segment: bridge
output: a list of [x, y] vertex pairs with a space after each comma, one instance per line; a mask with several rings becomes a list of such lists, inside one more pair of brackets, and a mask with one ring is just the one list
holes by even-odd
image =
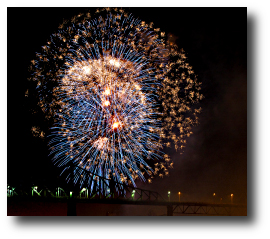
[[[56, 185], [46, 185], [42, 184], [38, 185], [31, 185], [17, 186], [7, 185], [7, 191], [8, 201], [21, 201], [26, 200], [30, 201], [57, 202], [62, 202], [67, 203], [67, 215], [72, 216], [77, 215], [76, 210], [76, 203], [80, 202], [81, 203], [92, 204], [96, 203], [103, 204], [120, 204], [158, 206], [162, 206], [167, 208], [167, 216], [180, 215], [246, 215], [246, 205], [232, 204], [224, 204], [193, 202], [174, 202], [166, 201], [159, 193], [152, 191], [139, 188], [121, 183], [89, 172], [77, 166], [71, 165], [66, 165], [67, 169], [66, 172], [74, 172], [74, 169], [79, 170], [80, 173], [88, 176], [88, 184], [82, 188], [82, 183], [78, 182], [75, 186], [72, 182], [74, 182], [74, 173], [69, 173], [68, 175], [71, 179], [69, 183], [62, 186]], [[95, 185], [91, 190], [89, 185]]]
[[104, 195], [98, 192], [90, 192], [88, 188], [83, 188], [78, 191], [70, 191], [61, 187], [54, 187], [50, 188], [43, 185], [36, 185], [29, 188], [21, 188], [8, 185], [7, 190], [8, 201], [23, 201], [25, 200], [35, 202], [61, 202], [67, 204], [67, 216], [73, 216], [77, 215], [76, 210], [76, 203], [95, 204], [111, 204], [134, 205], [138, 205], [159, 206], [167, 208], [167, 216], [186, 215], [214, 215], [221, 216], [246, 215], [246, 205], [232, 204], [202, 203], [204, 202], [170, 202], [165, 200], [156, 192], [125, 185], [125, 193], [118, 191], [117, 193], [111, 192], [106, 195]]

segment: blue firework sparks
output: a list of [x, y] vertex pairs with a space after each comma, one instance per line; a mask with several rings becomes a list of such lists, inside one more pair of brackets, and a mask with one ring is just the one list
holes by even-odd
[[168, 146], [172, 143], [176, 149], [183, 149], [185, 142], [185, 137], [192, 134], [191, 126], [197, 123], [200, 108], [190, 107], [201, 99], [200, 86], [191, 68], [185, 61], [185, 55], [183, 51], [179, 51], [174, 43], [165, 40], [166, 34], [154, 28], [152, 23], [148, 24], [135, 18], [121, 9], [102, 9], [93, 17], [89, 14], [80, 14], [68, 22], [61, 25], [58, 32], [52, 35], [49, 42], [43, 48], [43, 52], [36, 55], [37, 59], [32, 61], [33, 75], [32, 79], [36, 82], [40, 98], [39, 104], [47, 116], [54, 118], [54, 125], [51, 130], [50, 141], [51, 154], [55, 163], [59, 166], [66, 166], [71, 162], [76, 165], [74, 183], [87, 184], [92, 188], [94, 184], [88, 180], [87, 172], [107, 178], [111, 177], [118, 182], [135, 185], [135, 179], [151, 181], [154, 175], [168, 175], [168, 167], [173, 167], [169, 156], [163, 153], [164, 146]]

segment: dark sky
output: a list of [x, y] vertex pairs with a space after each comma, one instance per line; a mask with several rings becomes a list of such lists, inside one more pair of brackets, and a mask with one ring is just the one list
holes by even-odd
[[[229, 195], [233, 192], [235, 202], [246, 202], [247, 190], [247, 52], [247, 8], [130, 8], [126, 9], [135, 16], [147, 22], [154, 22], [154, 26], [176, 37], [179, 48], [183, 48], [187, 52], [188, 61], [203, 84], [203, 94], [205, 98], [201, 103], [203, 110], [200, 116], [200, 124], [193, 129], [194, 134], [188, 139], [185, 151], [181, 156], [178, 152], [172, 152], [171, 157], [174, 161], [174, 169], [170, 170], [170, 176], [168, 177], [154, 179], [152, 184], [137, 183], [139, 187], [146, 188], [160, 192], [165, 198], [169, 189], [173, 198], [177, 201], [177, 192], [181, 191], [181, 200], [203, 201], [212, 200], [212, 193], [216, 193], [218, 199], [229, 200]], [[54, 180], [57, 172], [47, 155], [46, 145], [42, 140], [32, 137], [30, 130], [34, 120], [24, 96], [28, 84], [27, 77], [29, 77], [28, 69], [30, 62], [35, 56], [35, 52], [39, 52], [51, 34], [56, 32], [63, 19], [68, 19], [81, 12], [85, 12], [85, 9], [75, 8], [8, 8], [8, 15], [8, 160], [8, 182], [28, 181], [43, 178]]]

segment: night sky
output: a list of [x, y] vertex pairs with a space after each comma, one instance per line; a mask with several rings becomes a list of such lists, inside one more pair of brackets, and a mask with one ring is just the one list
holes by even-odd
[[[157, 191], [164, 197], [171, 191], [173, 200], [178, 200], [177, 192], [181, 190], [181, 200], [186, 201], [210, 201], [214, 192], [219, 201], [221, 197], [224, 202], [229, 202], [231, 193], [234, 193], [234, 202], [246, 203], [247, 193], [247, 12], [246, 8], [127, 8], [126, 10], [143, 21], [154, 22], [154, 26], [174, 36], [179, 47], [185, 50], [189, 62], [202, 85], [203, 100], [200, 104], [203, 110], [200, 116], [200, 124], [193, 128], [193, 135], [187, 140], [187, 144], [183, 154], [170, 150], [169, 152], [174, 163], [174, 169], [170, 169], [170, 177], [158, 178], [154, 179], [152, 184], [146, 184], [138, 182], [138, 187]], [[58, 172], [49, 159], [45, 141], [33, 137], [30, 130], [34, 122], [39, 119], [31, 114], [31, 103], [24, 95], [29, 84], [27, 80], [30, 62], [46, 43], [52, 33], [56, 32], [63, 19], [68, 19], [77, 14], [87, 10], [79, 8], [8, 8], [8, 15], [8, 152], [8, 183], [28, 182], [44, 180], [51, 181], [56, 180]]]

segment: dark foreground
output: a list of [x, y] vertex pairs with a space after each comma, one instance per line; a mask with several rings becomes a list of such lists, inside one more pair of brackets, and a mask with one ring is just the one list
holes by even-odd
[[197, 203], [182, 203], [172, 202], [171, 205], [163, 203], [152, 203], [149, 205], [138, 202], [130, 202], [108, 201], [78, 200], [74, 203], [70, 204], [70, 200], [66, 198], [55, 200], [41, 200], [38, 198], [22, 198], [14, 197], [12, 198], [8, 197], [7, 202], [7, 216], [67, 216], [68, 212], [72, 211], [70, 215], [74, 215], [74, 209], [77, 216], [165, 216], [169, 215], [176, 216], [247, 216], [247, 209], [246, 205], [211, 204]]

